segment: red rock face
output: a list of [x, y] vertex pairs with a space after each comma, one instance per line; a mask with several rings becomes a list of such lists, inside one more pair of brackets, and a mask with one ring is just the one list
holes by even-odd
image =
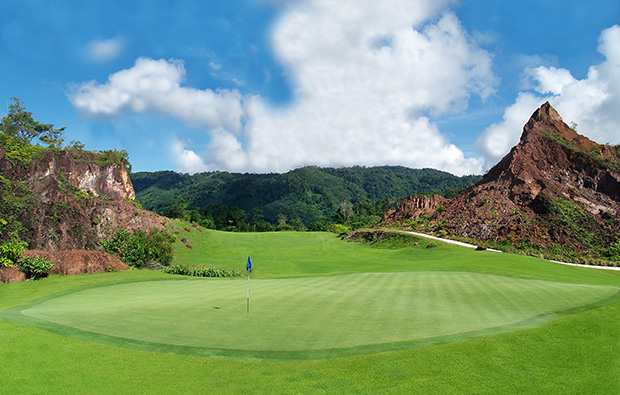
[[[29, 184], [36, 186], [44, 179], [49, 177], [58, 179], [62, 175], [71, 185], [95, 196], [103, 196], [115, 199], [135, 199], [135, 193], [126, 168], [115, 164], [108, 164], [104, 166], [97, 165], [95, 155], [87, 152], [79, 153], [76, 158], [70, 151], [63, 151], [56, 155], [50, 153], [46, 154], [43, 160], [32, 163], [26, 174], [17, 174], [18, 177], [27, 177]], [[35, 190], [37, 192], [45, 192], [45, 188]]]
[[[587, 217], [581, 225], [601, 243], [614, 243], [620, 230], [617, 218], [620, 211], [620, 157], [616, 148], [598, 144], [578, 134], [562, 121], [561, 117], [549, 103], [544, 103], [532, 116], [525, 126], [519, 143], [473, 187], [460, 196], [444, 204], [445, 210], [436, 214], [435, 228], [442, 228], [451, 233], [476, 239], [502, 241], [508, 238], [517, 239], [539, 245], [561, 244], [573, 246], [578, 250], [587, 250], [587, 244], [579, 230], [561, 226], [554, 222], [554, 214], [548, 211], [548, 203], [560, 200], [573, 203], [582, 209]], [[418, 217], [425, 214], [404, 206], [401, 213], [391, 213], [392, 217]]]
[[11, 181], [15, 185], [19, 184], [27, 188], [33, 196], [31, 210], [19, 214], [19, 219], [28, 230], [30, 242], [29, 248], [49, 250], [95, 249], [100, 239], [105, 238], [118, 229], [149, 231], [153, 228], [162, 228], [167, 220], [153, 213], [137, 208], [129, 202], [136, 197], [126, 167], [113, 164], [100, 165], [96, 163], [96, 155], [89, 152], [81, 152], [61, 151], [57, 153], [48, 152], [42, 159], [32, 161], [27, 169], [19, 163], [15, 164], [5, 158], [4, 151], [0, 150], [0, 174]]
[[48, 274], [78, 275], [80, 274], [91, 273], [128, 270], [128, 266], [115, 256], [102, 251], [75, 250], [69, 251], [56, 251], [28, 250], [23, 255], [30, 258], [36, 256], [48, 259], [54, 265]]
[[6, 283], [18, 281], [25, 281], [26, 277], [25, 273], [21, 272], [15, 267], [0, 267], [0, 283]]
[[402, 200], [398, 209], [399, 210], [390, 210], [384, 215], [383, 222], [390, 223], [397, 222], [402, 222], [410, 218], [417, 218], [425, 215], [434, 213], [440, 206], [446, 204], [447, 199], [440, 195], [427, 196], [423, 195], [413, 195]]

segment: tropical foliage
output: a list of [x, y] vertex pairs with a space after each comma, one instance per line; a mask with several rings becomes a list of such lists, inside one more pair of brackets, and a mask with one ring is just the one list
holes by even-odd
[[129, 266], [140, 268], [152, 262], [158, 263], [165, 266], [169, 265], [173, 257], [173, 245], [175, 238], [167, 232], [154, 228], [148, 233], [141, 231], [130, 232], [126, 230], [119, 230], [109, 239], [100, 242], [101, 249], [116, 256]]
[[171, 218], [181, 218], [198, 223], [207, 228], [235, 231], [305, 230], [326, 230], [331, 223], [339, 223], [351, 228], [358, 228], [372, 225], [378, 222], [386, 210], [395, 206], [400, 198], [415, 194], [428, 194], [437, 193], [452, 196], [478, 181], [480, 176], [457, 177], [449, 173], [431, 169], [412, 169], [393, 166], [379, 167], [321, 168], [308, 166], [282, 174], [244, 174], [221, 172], [214, 172], [189, 175], [170, 171], [133, 173], [131, 177], [137, 197], [144, 208], [158, 212]]

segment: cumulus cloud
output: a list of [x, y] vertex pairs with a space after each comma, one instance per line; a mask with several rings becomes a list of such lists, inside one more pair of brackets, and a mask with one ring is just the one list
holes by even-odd
[[558, 69], [554, 67], [547, 67], [541, 66], [534, 68], [526, 68], [524, 72], [526, 79], [530, 81], [534, 81], [535, 85], [534, 89], [541, 94], [545, 94], [549, 93], [557, 95], [561, 93], [564, 87], [576, 81], [575, 79], [569, 71], [565, 69]]
[[603, 31], [600, 36], [598, 50], [605, 57], [605, 61], [598, 65], [590, 67], [586, 78], [580, 80], [573, 77], [569, 70], [552, 67], [527, 68], [524, 72], [535, 92], [521, 92], [512, 106], [506, 108], [503, 121], [488, 128], [478, 142], [481, 150], [488, 157], [488, 164], [492, 164], [504, 155], [518, 142], [523, 126], [537, 107], [549, 100], [567, 123], [575, 122], [578, 126], [578, 132], [600, 143], [620, 143], [620, 60], [620, 26], [616, 25]]
[[465, 110], [472, 96], [487, 97], [493, 93], [497, 81], [491, 70], [491, 56], [474, 43], [455, 16], [444, 11], [450, 1], [430, 0], [393, 0], [387, 3], [373, 0], [307, 1], [275, 1], [282, 10], [282, 15], [272, 31], [272, 43], [276, 56], [285, 69], [295, 91], [294, 100], [285, 107], [274, 107], [259, 96], [242, 96], [236, 91], [198, 90], [180, 87], [184, 71], [181, 62], [140, 59], [133, 68], [113, 74], [107, 83], [100, 85], [93, 82], [82, 85], [71, 97], [74, 106], [88, 116], [114, 116], [126, 111], [156, 111], [172, 115], [186, 121], [207, 126], [210, 137], [209, 145], [203, 148], [180, 145], [176, 150], [180, 170], [194, 168], [263, 172], [284, 171], [307, 164], [326, 166], [359, 165], [403, 165], [413, 167], [433, 167], [459, 174], [481, 173], [483, 164], [482, 158], [468, 158], [440, 132], [431, 120], [433, 116]]
[[240, 92], [234, 90], [202, 90], [180, 86], [186, 76], [183, 62], [176, 60], [170, 61], [139, 58], [133, 67], [112, 74], [106, 83], [98, 84], [93, 81], [76, 86], [69, 96], [73, 105], [83, 116], [99, 118], [113, 118], [125, 112], [157, 112], [173, 116], [193, 126], [224, 127], [232, 131], [240, 131], [243, 114]]
[[189, 173], [191, 174], [206, 171], [207, 169], [200, 156], [193, 151], [186, 148], [184, 143], [178, 139], [172, 144], [172, 149], [175, 155], [176, 159], [176, 170], [183, 173]]
[[120, 54], [123, 48], [123, 44], [122, 40], [118, 38], [113, 38], [115, 39], [97, 40], [91, 41], [88, 45], [87, 50], [89, 55], [93, 60], [98, 61], [108, 61], [117, 58]]

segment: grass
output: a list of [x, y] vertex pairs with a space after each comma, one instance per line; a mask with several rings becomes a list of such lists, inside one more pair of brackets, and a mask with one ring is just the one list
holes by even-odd
[[[205, 393], [209, 392], [232, 393], [246, 392], [269, 393], [378, 393], [615, 393], [620, 385], [620, 303], [611, 303], [592, 309], [575, 311], [525, 329], [473, 338], [457, 338], [445, 343], [330, 359], [276, 362], [212, 358], [132, 349], [80, 340], [11, 321], [0, 320], [0, 374], [3, 393]], [[329, 234], [285, 233], [253, 235], [194, 231], [187, 236], [195, 248], [180, 247], [176, 263], [210, 264], [242, 270], [249, 254], [255, 266], [253, 308], [259, 309], [260, 287], [264, 289], [263, 301], [272, 307], [277, 304], [274, 288], [280, 281], [295, 289], [312, 282], [323, 288], [309, 293], [332, 301], [352, 278], [357, 278], [376, 294], [383, 289], [405, 291], [410, 287], [398, 288], [394, 279], [461, 285], [464, 289], [453, 288], [453, 305], [473, 309], [484, 307], [489, 320], [520, 312], [493, 309], [492, 303], [505, 294], [506, 301], [514, 301], [526, 293], [531, 303], [518, 302], [522, 308], [529, 305], [547, 311], [557, 311], [601, 299], [611, 288], [620, 286], [620, 274], [613, 272], [563, 266], [529, 257], [472, 250], [436, 243], [439, 247], [428, 249], [422, 245], [398, 249], [379, 249], [341, 241]], [[182, 294], [198, 284], [233, 284], [243, 280], [219, 279], [191, 279], [154, 272], [133, 270], [128, 272], [65, 277], [55, 276], [37, 282], [0, 284], [0, 309], [9, 309], [29, 302], [32, 314], [59, 314], [58, 319], [72, 319], [60, 305], [76, 307], [77, 296], [94, 298], [87, 304], [92, 306], [98, 292], [115, 294], [121, 298], [154, 289], [150, 285], [164, 285]], [[434, 298], [446, 307], [450, 287], [429, 285], [427, 291], [445, 290]], [[447, 317], [465, 318], [465, 312], [453, 307]], [[482, 303], [474, 303], [484, 294], [475, 294], [498, 286]], [[337, 318], [336, 312], [313, 312], [315, 321], [322, 316]], [[253, 332], [257, 342], [268, 342], [268, 334]], [[323, 348], [336, 339], [316, 337]], [[218, 311], [209, 303], [209, 313], [225, 313], [222, 303]], [[113, 301], [101, 300], [101, 311], [111, 307]], [[353, 289], [343, 289], [349, 300], [355, 299]], [[413, 311], [411, 306], [400, 306], [394, 311]], [[571, 302], [573, 295], [593, 299]], [[47, 305], [34, 302], [47, 297]], [[197, 342], [192, 336], [180, 342]], [[397, 296], [391, 295], [383, 300], [397, 300]], [[251, 317], [258, 317], [259, 310], [253, 310]], [[211, 336], [201, 335], [202, 341], [208, 341]], [[397, 336], [408, 335], [403, 328]], [[371, 328], [373, 334], [385, 331]], [[456, 325], [449, 318], [447, 326]], [[390, 285], [382, 289], [381, 281]], [[386, 309], [377, 305], [374, 311]], [[426, 313], [436, 313], [432, 307]], [[244, 294], [240, 309], [244, 308]]]
[[617, 294], [618, 287], [567, 284], [474, 273], [425, 271], [404, 273], [373, 273], [281, 279], [259, 279], [254, 281], [252, 314], [246, 314], [245, 281], [216, 279], [134, 282], [94, 287], [46, 299], [33, 305], [19, 307], [4, 317], [70, 336], [103, 343], [158, 351], [162, 350], [184, 354], [272, 360], [307, 359], [345, 356], [407, 348], [537, 326], [556, 313], [598, 304]]

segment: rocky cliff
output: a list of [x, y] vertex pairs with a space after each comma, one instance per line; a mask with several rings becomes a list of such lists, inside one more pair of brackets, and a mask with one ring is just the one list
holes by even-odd
[[[602, 259], [614, 259], [614, 255], [620, 252], [620, 244], [614, 247], [620, 236], [618, 217], [620, 210], [620, 159], [618, 148], [595, 143], [571, 129], [549, 103], [545, 103], [532, 116], [525, 126], [519, 143], [474, 186], [458, 197], [444, 204], [445, 209], [434, 214], [432, 220], [422, 225], [428, 230], [443, 230], [450, 234], [480, 240], [485, 240], [569, 256], [576, 254], [597, 256]], [[413, 218], [421, 217], [416, 213]]]
[[421, 195], [414, 195], [404, 198], [400, 203], [398, 209], [394, 210], [388, 210], [384, 215], [382, 222], [392, 223], [395, 222], [404, 222], [411, 218], [416, 218], [435, 213], [437, 209], [444, 206], [449, 200], [440, 195], [435, 194], [431, 196]]
[[101, 154], [78, 150], [45, 150], [39, 155], [30, 160], [16, 160], [12, 157], [7, 157], [6, 151], [0, 149], [0, 200], [4, 203], [0, 210], [0, 216], [9, 222], [1, 236], [5, 239], [17, 234], [24, 240], [29, 240], [29, 247], [50, 250], [85, 249], [95, 248], [99, 240], [122, 228], [131, 230], [138, 229], [147, 231], [154, 227], [161, 228], [166, 220], [153, 213], [139, 209], [133, 203], [135, 195], [126, 167], [119, 163], [102, 161]]

